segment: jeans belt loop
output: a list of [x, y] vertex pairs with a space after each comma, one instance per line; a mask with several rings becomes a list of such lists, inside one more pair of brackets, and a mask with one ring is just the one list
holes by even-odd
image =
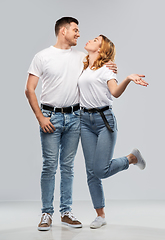
[[72, 110], [72, 114], [74, 109], [74, 108], [75, 107], [71, 106]]
[[55, 114], [56, 107], [54, 107], [54, 112]]

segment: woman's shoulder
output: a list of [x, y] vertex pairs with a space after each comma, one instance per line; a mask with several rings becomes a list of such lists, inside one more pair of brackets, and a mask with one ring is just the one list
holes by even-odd
[[101, 74], [102, 72], [102, 77], [104, 80], [117, 79], [116, 76], [116, 74], [104, 64], [101, 69], [102, 69], [101, 72], [102, 70]]

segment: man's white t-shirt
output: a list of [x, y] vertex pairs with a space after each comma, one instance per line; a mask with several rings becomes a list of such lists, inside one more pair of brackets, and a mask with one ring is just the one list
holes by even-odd
[[117, 82], [116, 74], [111, 70], [104, 65], [104, 66], [96, 70], [92, 70], [88, 67], [86, 70], [84, 70], [78, 81], [79, 91], [80, 89], [80, 107], [91, 108], [107, 106], [112, 106], [113, 103], [112, 96], [108, 87], [107, 82], [110, 80], [115, 79]]
[[85, 57], [85, 53], [74, 50], [71, 48], [66, 50], [62, 49], [55, 48], [54, 46], [50, 46], [50, 47], [43, 50], [36, 54], [32, 61], [28, 71], [29, 74], [32, 74], [38, 77], [42, 80], [42, 90], [40, 102], [43, 104], [61, 108], [62, 107], [72, 106], [73, 105], [79, 103], [78, 79], [82, 72], [83, 68], [83, 61]]

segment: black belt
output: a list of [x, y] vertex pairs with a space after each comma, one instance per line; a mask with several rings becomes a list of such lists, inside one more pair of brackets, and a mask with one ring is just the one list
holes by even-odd
[[109, 131], [114, 132], [110, 126], [103, 112], [109, 109], [111, 107], [107, 106], [100, 109], [98, 108], [85, 109], [87, 108], [81, 108], [85, 111], [84, 112], [92, 113], [97, 112], [99, 112], [105, 124], [105, 125]]
[[56, 112], [67, 113], [71, 113], [80, 109], [80, 105], [78, 104], [77, 104], [73, 106], [66, 107], [60, 108], [52, 107], [47, 105], [41, 104], [41, 108], [45, 110], [52, 111], [53, 113], [53, 110], [56, 114]]

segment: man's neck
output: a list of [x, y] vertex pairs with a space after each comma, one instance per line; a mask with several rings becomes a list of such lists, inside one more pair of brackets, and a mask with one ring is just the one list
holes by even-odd
[[72, 47], [65, 42], [61, 41], [57, 41], [55, 45], [53, 46], [60, 49], [66, 49], [66, 50], [71, 48]]

